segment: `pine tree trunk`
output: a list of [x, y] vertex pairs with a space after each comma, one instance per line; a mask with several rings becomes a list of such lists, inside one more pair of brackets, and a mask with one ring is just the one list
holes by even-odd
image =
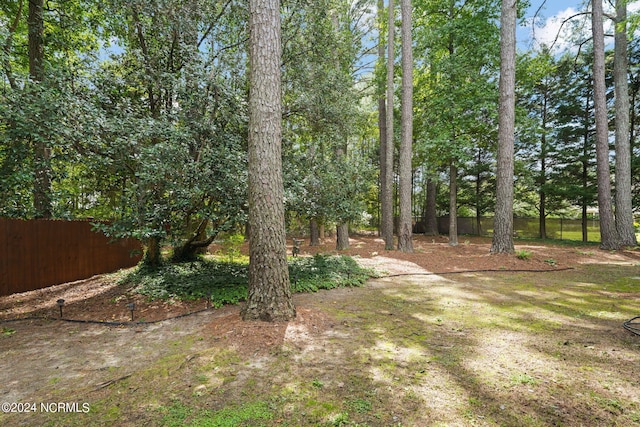
[[382, 203], [382, 232], [386, 250], [394, 250], [394, 238], [393, 240], [394, 226], [393, 197], [393, 166], [394, 144], [394, 63], [395, 55], [394, 42], [395, 29], [394, 6], [394, 0], [388, 0], [388, 7], [387, 74], [386, 137], [385, 168], [385, 185]]
[[454, 160], [450, 160], [450, 183], [449, 188], [450, 192], [449, 217], [449, 246], [458, 246], [457, 211], [457, 167]]
[[[380, 145], [379, 160], [380, 164], [379, 179], [380, 190], [379, 194], [380, 212], [379, 227], [380, 235], [384, 238], [388, 233], [385, 227], [387, 225], [385, 221], [389, 216], [389, 206], [386, 202], [387, 188], [388, 184], [386, 155], [387, 155], [386, 103], [385, 96], [385, 84], [383, 79], [379, 79], [378, 86], [378, 124]], [[382, 33], [384, 25], [383, 21], [384, 13], [384, 4], [383, 0], [378, 0], [378, 7], [377, 11], [379, 24], [378, 25], [378, 59], [380, 68], [385, 66], [384, 59], [385, 61], [384, 45], [382, 37]]]
[[615, 56], [614, 64], [615, 98], [615, 125], [616, 129], [615, 138], [615, 169], [616, 185], [615, 212], [616, 227], [622, 245], [634, 247], [637, 243], [634, 226], [631, 180], [631, 151], [629, 135], [630, 112], [628, 80], [628, 64], [627, 53], [628, 47], [626, 26], [627, 14], [627, 0], [616, 0]]
[[402, 24], [401, 28], [402, 50], [402, 112], [401, 117], [402, 121], [399, 163], [399, 206], [400, 210], [398, 234], [398, 250], [408, 253], [413, 252], [412, 229], [412, 190], [413, 186], [412, 171], [413, 110], [413, 65], [412, 42], [412, 21], [411, 0], [401, 0]]
[[242, 310], [243, 320], [286, 321], [295, 317], [295, 309], [292, 302], [287, 260], [281, 149], [282, 137], [281, 93], [281, 32], [279, 0], [249, 0], [249, 59], [250, 81], [249, 108], [249, 188], [249, 221], [251, 229], [247, 303]]
[[341, 224], [337, 225], [336, 230], [336, 237], [337, 235], [336, 244], [336, 250], [340, 251], [349, 249], [349, 243], [348, 224], [346, 223]]
[[310, 224], [310, 246], [318, 246], [320, 245], [319, 232], [318, 221], [315, 219], [311, 219]]
[[581, 183], [583, 195], [581, 200], [582, 210], [582, 241], [586, 243], [588, 240], [588, 208], [589, 202], [587, 198], [589, 183], [589, 156], [590, 124], [591, 120], [590, 119], [591, 106], [589, 97], [587, 95], [583, 118], [584, 120], [583, 124], [584, 129], [582, 151], [582, 168]]
[[606, 98], [605, 65], [603, 18], [602, 0], [592, 0], [592, 8], [593, 54], [593, 71], [594, 101], [596, 132], [597, 181], [598, 185], [598, 200], [600, 223], [601, 248], [608, 250], [619, 249], [620, 245], [613, 214], [611, 198], [611, 190], [609, 154], [607, 109]]
[[[49, 144], [44, 136], [40, 136], [34, 144], [34, 168], [35, 176], [33, 189], [35, 218], [51, 218], [52, 214], [51, 189], [51, 168], [50, 161], [51, 155]], [[29, 76], [35, 82], [40, 83], [44, 81], [44, 4], [43, 0], [30, 0], [28, 14], [28, 39], [29, 61]], [[34, 87], [34, 96], [38, 96], [37, 92], [41, 89]]]
[[425, 235], [432, 236], [439, 236], [437, 214], [436, 207], [437, 191], [437, 187], [436, 182], [432, 179], [428, 179], [427, 184], [427, 194], [425, 214], [426, 218], [426, 226]]
[[501, 59], [499, 89], [499, 126], [496, 185], [496, 203], [494, 219], [494, 233], [492, 242], [491, 253], [511, 253], [515, 252], [513, 241], [513, 188], [514, 166], [515, 114], [515, 75], [517, 0], [502, 0], [501, 23]]
[[541, 239], [547, 239], [546, 224], [546, 195], [547, 173], [547, 169], [546, 165], [547, 159], [547, 140], [546, 136], [547, 128], [547, 104], [548, 94], [545, 88], [543, 104], [542, 119], [542, 128], [541, 145], [540, 162], [541, 166], [539, 184], [539, 235]]

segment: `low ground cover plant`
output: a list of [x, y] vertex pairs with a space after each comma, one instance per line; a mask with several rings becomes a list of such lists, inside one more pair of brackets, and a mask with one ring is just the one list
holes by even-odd
[[[213, 307], [219, 307], [225, 304], [235, 304], [245, 299], [247, 294], [248, 262], [232, 261], [227, 258], [203, 257], [194, 261], [174, 264], [166, 264], [158, 268], [140, 267], [122, 279], [122, 283], [134, 286], [135, 292], [145, 295], [152, 299], [163, 299], [172, 298], [187, 300], [209, 298]], [[340, 255], [316, 255], [312, 257], [300, 257], [289, 259], [289, 269], [292, 292], [315, 292], [321, 289], [331, 289], [339, 287], [355, 287], [363, 285], [367, 279], [376, 275], [374, 271], [360, 267], [352, 257]]]

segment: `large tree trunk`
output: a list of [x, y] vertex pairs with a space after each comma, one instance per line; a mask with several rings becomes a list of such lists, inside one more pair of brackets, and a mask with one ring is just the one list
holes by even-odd
[[336, 226], [336, 250], [340, 251], [349, 249], [348, 223], [344, 223]]
[[146, 242], [145, 255], [144, 253], [143, 263], [147, 266], [154, 268], [159, 267], [162, 262], [160, 240], [160, 238], [156, 237], [150, 237]]
[[619, 249], [620, 243], [616, 228], [612, 209], [608, 133], [608, 125], [606, 95], [605, 68], [603, 13], [602, 0], [592, 0], [592, 10], [593, 54], [593, 75], [596, 134], [597, 179], [598, 189], [598, 200], [600, 223], [601, 248], [609, 250]]
[[425, 214], [426, 219], [425, 220], [425, 235], [432, 236], [439, 236], [436, 205], [437, 193], [437, 187], [436, 183], [433, 179], [429, 178], [427, 182], [427, 192]]
[[394, 113], [394, 61], [395, 57], [394, 40], [395, 30], [394, 7], [394, 0], [389, 0], [388, 5], [388, 28], [387, 73], [386, 138], [385, 167], [384, 169], [385, 175], [384, 179], [386, 184], [384, 188], [384, 193], [382, 197], [382, 233], [385, 244], [385, 249], [390, 250], [394, 249], [394, 241], [393, 237], [394, 225], [393, 202], [393, 165], [394, 143], [394, 125], [393, 121]]
[[515, 114], [515, 76], [517, 0], [502, 0], [501, 21], [501, 59], [499, 89], [500, 94], [499, 107], [499, 126], [496, 187], [496, 203], [494, 219], [494, 233], [492, 242], [491, 253], [511, 253], [515, 251], [513, 241], [513, 188], [514, 166]]
[[247, 301], [241, 312], [244, 320], [283, 321], [293, 319], [296, 313], [292, 301], [287, 260], [281, 150], [282, 136], [281, 89], [281, 32], [279, 0], [249, 0], [249, 62], [250, 71], [248, 168], [249, 222], [251, 230]]
[[209, 220], [205, 219], [201, 221], [196, 230], [192, 231], [190, 236], [179, 245], [175, 246], [173, 249], [173, 253], [171, 259], [172, 262], [181, 262], [194, 260], [198, 254], [206, 253], [207, 248], [214, 240], [216, 236], [215, 233], [208, 237], [207, 228], [209, 224]]
[[413, 187], [412, 170], [413, 110], [413, 65], [412, 42], [412, 19], [411, 0], [401, 0], [402, 23], [401, 27], [402, 49], [402, 115], [401, 140], [399, 160], [399, 205], [400, 209], [398, 235], [398, 250], [405, 252], [413, 252], [412, 231], [412, 191]]
[[622, 245], [633, 246], [637, 244], [635, 233], [632, 200], [631, 177], [631, 152], [629, 134], [630, 113], [628, 79], [627, 38], [626, 24], [627, 16], [627, 0], [616, 0], [615, 54], [614, 65], [615, 97], [615, 150], [616, 154], [615, 173], [615, 195], [615, 215], [616, 227]]
[[[52, 214], [51, 189], [51, 167], [50, 162], [51, 154], [49, 144], [44, 136], [40, 136], [34, 143], [34, 156], [35, 176], [33, 192], [35, 216], [38, 218], [50, 218]], [[44, 78], [44, 5], [43, 0], [29, 0], [28, 28], [29, 72], [31, 79], [35, 82], [43, 82]], [[38, 96], [36, 92], [40, 89], [34, 86], [34, 96]]]
[[449, 200], [450, 200], [449, 207], [449, 246], [458, 246], [457, 211], [457, 167], [454, 160], [450, 159], [450, 171]]

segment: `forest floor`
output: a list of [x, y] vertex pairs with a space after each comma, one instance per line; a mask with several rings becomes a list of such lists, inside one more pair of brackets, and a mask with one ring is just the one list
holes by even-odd
[[[239, 305], [206, 310], [205, 302], [149, 301], [116, 282], [120, 274], [98, 276], [87, 280], [0, 298], [0, 355], [3, 367], [0, 371], [0, 425], [25, 426], [429, 426], [618, 426], [640, 425], [640, 338], [621, 327], [624, 321], [640, 315], [640, 250], [602, 251], [595, 246], [561, 245], [531, 241], [516, 241], [517, 255], [489, 255], [490, 239], [461, 237], [459, 247], [450, 247], [444, 238], [416, 237], [414, 254], [385, 251], [381, 239], [356, 235], [345, 254], [355, 256], [362, 265], [382, 271], [382, 277], [370, 280], [365, 286], [294, 295], [298, 318], [287, 323], [242, 322]], [[136, 302], [135, 318], [146, 323], [124, 325], [89, 323], [83, 321], [127, 322], [130, 318], [127, 302]], [[302, 246], [302, 255], [334, 252], [332, 243], [319, 247]], [[55, 300], [65, 298], [63, 322]]]

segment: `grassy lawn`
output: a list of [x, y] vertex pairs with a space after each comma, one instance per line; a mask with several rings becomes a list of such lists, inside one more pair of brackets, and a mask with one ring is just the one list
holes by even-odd
[[[162, 357], [145, 359], [145, 367], [97, 391], [87, 389], [80, 380], [75, 387], [49, 388], [38, 400], [87, 401], [91, 406], [90, 413], [52, 414], [0, 414], [1, 425], [79, 426], [345, 426], [640, 426], [640, 338], [621, 328], [623, 321], [640, 314], [640, 266], [586, 265], [578, 269], [544, 273], [471, 273], [446, 276], [409, 276], [373, 279], [364, 287], [335, 289], [297, 295], [298, 321], [269, 327], [254, 323], [218, 332], [211, 328], [199, 328], [163, 345], [166, 349]], [[252, 347], [250, 341], [268, 333], [274, 336], [274, 343]]]

